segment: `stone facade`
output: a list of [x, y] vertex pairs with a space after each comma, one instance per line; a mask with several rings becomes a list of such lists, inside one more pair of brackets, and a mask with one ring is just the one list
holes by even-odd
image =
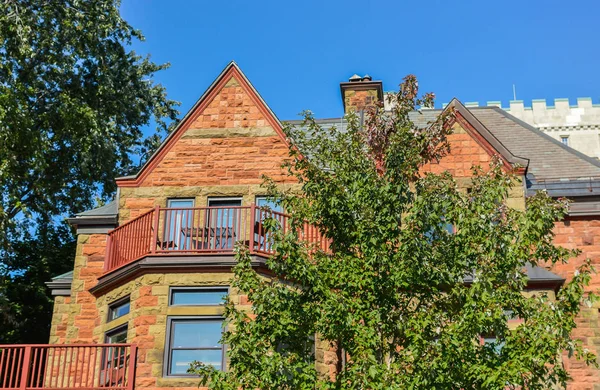
[[[553, 268], [554, 272], [568, 280], [572, 278], [574, 270], [583, 264], [584, 259], [592, 259], [592, 263], [598, 271], [600, 267], [600, 219], [592, 217], [568, 217], [563, 221], [556, 224], [555, 235], [555, 243], [570, 249], [578, 249], [582, 253], [576, 258], [570, 259], [568, 264], [558, 264]], [[596, 354], [600, 353], [600, 305], [596, 304], [594, 307], [582, 309], [573, 334], [577, 338], [583, 341], [584, 345]], [[600, 390], [600, 371], [586, 366], [578, 361], [565, 359], [566, 366], [573, 378], [574, 385], [569, 388], [575, 390]], [[587, 290], [596, 292], [600, 291], [600, 276], [595, 274]]]
[[67, 297], [56, 297], [50, 336], [50, 343], [54, 344], [69, 343], [103, 343], [103, 338], [94, 337], [94, 328], [98, 323], [98, 312], [96, 304], [96, 298], [88, 291], [97, 284], [97, 280], [104, 272], [104, 261], [106, 250], [106, 234], [94, 234], [90, 235], [80, 234], [77, 241], [77, 247], [73, 273], [73, 281], [71, 287], [71, 295]]
[[[274, 179], [282, 186], [293, 189], [297, 184], [284, 175], [281, 165], [287, 157], [287, 146], [275, 120], [235, 66], [223, 73], [154, 157], [137, 176], [119, 179], [118, 220], [123, 223], [156, 206], [166, 206], [168, 198], [194, 198], [197, 206], [205, 206], [209, 197], [241, 196], [243, 205], [248, 205], [266, 192], [261, 186], [263, 173]], [[79, 234], [70, 296], [56, 296], [50, 343], [101, 343], [111, 329], [127, 324], [127, 341], [139, 346], [135, 387], [140, 388], [197, 388], [197, 379], [165, 377], [164, 365], [167, 322], [170, 316], [222, 314], [222, 307], [169, 307], [169, 290], [175, 286], [228, 286], [232, 273], [226, 268], [200, 270], [195, 269], [163, 271], [157, 270], [136, 274], [109, 290], [95, 293], [89, 292], [105, 274], [106, 234]], [[424, 168], [425, 172], [451, 172], [463, 188], [469, 187], [472, 165], [486, 166], [491, 158], [490, 149], [472, 135], [472, 130], [456, 122], [450, 139], [451, 153], [440, 161]], [[557, 225], [557, 244], [580, 248], [585, 252], [571, 264], [557, 267], [557, 272], [567, 278], [571, 276], [575, 265], [586, 256], [600, 257], [600, 222], [595, 218], [571, 218]], [[600, 346], [600, 330], [597, 307], [582, 312], [577, 333], [589, 347], [595, 349]], [[334, 347], [316, 340], [317, 369], [324, 375], [333, 375], [339, 361]], [[568, 361], [575, 378], [573, 389], [599, 389], [600, 377], [597, 372]], [[370, 105], [378, 90], [351, 90], [345, 90], [348, 110]], [[113, 321], [108, 320], [109, 304], [128, 296], [130, 300], [130, 313]], [[525, 191], [520, 178], [510, 195], [509, 204], [517, 208], [525, 208]], [[252, 309], [246, 296], [230, 289], [228, 298], [245, 310]], [[593, 287], [600, 285], [600, 278], [596, 278]]]

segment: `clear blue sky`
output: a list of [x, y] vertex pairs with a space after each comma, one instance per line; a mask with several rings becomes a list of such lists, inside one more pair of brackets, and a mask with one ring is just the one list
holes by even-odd
[[577, 97], [592, 97], [594, 103], [600, 103], [600, 0], [499, 0], [361, 1], [347, 0], [343, 1], [177, 0], [122, 0], [122, 14], [133, 26], [142, 30], [147, 41], [134, 46], [139, 53], [150, 53], [156, 62], [171, 62], [171, 69], [157, 74], [156, 80], [166, 86], [170, 98], [180, 101], [182, 115], [187, 111], [230, 60], [235, 60], [281, 120], [295, 119], [301, 110], [310, 109], [319, 117], [337, 117], [343, 112], [338, 84], [353, 74], [368, 74], [383, 81], [385, 90], [395, 89], [405, 74], [414, 73], [419, 78], [422, 91], [434, 91], [438, 97], [438, 106], [456, 97], [463, 101], [501, 100], [505, 107], [512, 98], [512, 84], [516, 84], [517, 98], [529, 105], [531, 99], [569, 98], [573, 105]]

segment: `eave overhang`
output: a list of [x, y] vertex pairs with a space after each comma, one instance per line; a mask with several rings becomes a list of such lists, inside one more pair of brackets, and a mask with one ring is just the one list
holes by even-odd
[[72, 277], [73, 274], [72, 271], [55, 277], [50, 281], [45, 283], [47, 287], [51, 290], [51, 296], [70, 296], [71, 293]]
[[[205, 255], [189, 254], [170, 254], [166, 255], [157, 255], [147, 256], [104, 275], [98, 278], [98, 283], [88, 291], [98, 297], [118, 286], [145, 274], [166, 273], [204, 273], [230, 271], [237, 263], [233, 254], [209, 254]], [[255, 255], [251, 255], [251, 266], [267, 275], [272, 273], [266, 267], [266, 257]]]

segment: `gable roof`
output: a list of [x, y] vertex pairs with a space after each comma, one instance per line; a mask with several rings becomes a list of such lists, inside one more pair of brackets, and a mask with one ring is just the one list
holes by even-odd
[[124, 187], [138, 186], [143, 180], [162, 159], [180, 138], [194, 120], [198, 114], [202, 112], [231, 78], [234, 77], [246, 91], [274, 130], [280, 137], [283, 141], [287, 143], [286, 138], [282, 130], [282, 124], [242, 71], [235, 61], [231, 61], [211, 84], [182, 119], [171, 133], [166, 138], [160, 146], [146, 162], [142, 166], [137, 174], [133, 175], [116, 178], [117, 186]]
[[[477, 136], [483, 137], [483, 140], [478, 140], [480, 144], [492, 154], [495, 150], [510, 166], [515, 167], [519, 166], [526, 170], [529, 164], [529, 160], [520, 153], [514, 153], [515, 151], [506, 147], [490, 129], [483, 125], [481, 121], [465, 106], [457, 99], [453, 98], [444, 111], [454, 107], [457, 114], [457, 118], [462, 125], [467, 128], [472, 137], [478, 138]], [[489, 150], [486, 144], [486, 143], [494, 150]], [[468, 129], [471, 125], [472, 129]]]
[[557, 140], [497, 107], [470, 108], [472, 113], [506, 145], [516, 154], [526, 156], [530, 162], [528, 172], [536, 178], [545, 180], [554, 179], [563, 179], [600, 176], [600, 162], [574, 149], [564, 145]]

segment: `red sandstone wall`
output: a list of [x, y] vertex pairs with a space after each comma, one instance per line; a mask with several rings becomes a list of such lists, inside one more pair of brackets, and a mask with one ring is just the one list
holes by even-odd
[[258, 184], [262, 182], [261, 175], [266, 174], [278, 181], [290, 181], [290, 179], [282, 175], [281, 164], [288, 153], [288, 147], [272, 128], [270, 136], [225, 136], [229, 133], [225, 130], [222, 137], [211, 138], [202, 134], [214, 129], [235, 129], [239, 131], [260, 129], [264, 131], [271, 127], [266, 117], [261, 112], [250, 96], [235, 78], [231, 78], [224, 88], [220, 91], [205, 109], [199, 113], [184, 135], [170, 150], [163, 160], [157, 165], [140, 186], [205, 186], [247, 184]]
[[[556, 264], [551, 271], [569, 280], [571, 279], [576, 269], [581, 266], [586, 258], [590, 258], [599, 272], [600, 270], [600, 217], [569, 217], [564, 221], [557, 223], [555, 230], [555, 243], [570, 249], [578, 249], [583, 252], [577, 257], [571, 260], [566, 264]], [[574, 336], [583, 341], [584, 345], [596, 354], [600, 353], [600, 308], [597, 306], [592, 308], [583, 308], [577, 322], [577, 327], [574, 331]], [[568, 389], [575, 390], [598, 390], [600, 386], [600, 371], [586, 366], [582, 363], [575, 360], [566, 360], [565, 364], [574, 380]], [[598, 292], [600, 288], [600, 275], [596, 274], [593, 277], [588, 290]]]
[[460, 127], [457, 123], [454, 127], [454, 133], [448, 136], [448, 141], [450, 145], [450, 153], [441, 159], [439, 163], [431, 163], [424, 166], [421, 172], [428, 172], [438, 174], [442, 173], [446, 171], [456, 177], [472, 177], [471, 169], [473, 165], [478, 165], [485, 169], [488, 167], [491, 160], [490, 154], [474, 139]]

